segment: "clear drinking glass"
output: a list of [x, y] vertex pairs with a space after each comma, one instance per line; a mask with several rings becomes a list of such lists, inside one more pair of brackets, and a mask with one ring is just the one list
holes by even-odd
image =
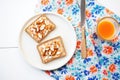
[[118, 35], [119, 31], [119, 24], [117, 20], [111, 17], [104, 17], [100, 19], [97, 24], [97, 29], [96, 27], [97, 34], [99, 37], [101, 39], [109, 41], [113, 39]]

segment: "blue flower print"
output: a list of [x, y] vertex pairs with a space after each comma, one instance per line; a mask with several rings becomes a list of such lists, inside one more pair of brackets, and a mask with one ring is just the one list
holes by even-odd
[[90, 59], [92, 58], [85, 58], [83, 62], [86, 63], [92, 60]]
[[86, 76], [89, 75], [90, 72], [86, 70], [84, 70], [84, 73]]
[[102, 45], [104, 43], [106, 42], [103, 40], [101, 40]]
[[100, 53], [100, 51], [99, 47], [95, 46], [94, 45], [94, 50], [99, 58], [100, 57], [103, 55]]
[[95, 65], [98, 69], [102, 69], [100, 68], [102, 67], [100, 63], [99, 63]]
[[51, 71], [52, 75], [50, 76], [54, 78], [57, 80], [59, 80], [60, 76], [59, 76], [53, 71]]
[[80, 80], [81, 76], [82, 76], [81, 72], [76, 72], [75, 77], [76, 75], [76, 80]]
[[93, 0], [89, 2], [87, 6], [93, 6], [95, 4], [94, 0]]
[[105, 7], [97, 5], [93, 8], [92, 13], [97, 15], [100, 14], [101, 10], [102, 12], [104, 8]]
[[102, 65], [106, 65], [109, 61], [109, 59], [105, 57], [104, 57], [100, 59], [100, 64]]
[[63, 66], [57, 70], [61, 72], [61, 74], [66, 74], [67, 72], [67, 68], [66, 65]]
[[120, 49], [120, 42], [116, 42], [118, 43], [112, 44], [112, 45], [114, 49], [114, 50], [118, 50], [119, 47]]
[[119, 80], [120, 78], [120, 74], [119, 73], [116, 73], [112, 74], [112, 79], [115, 80]]
[[99, 79], [95, 76], [91, 77], [93, 78], [89, 77], [88, 76], [88, 80], [97, 80]]
[[59, 80], [60, 76], [52, 74], [51, 77], [52, 77], [56, 80]]
[[91, 28], [93, 23], [92, 22], [90, 19], [86, 19], [87, 27], [90, 28]]
[[119, 21], [120, 21], [120, 17], [116, 15], [113, 15], [113, 19], [114, 18]]
[[116, 64], [120, 66], [120, 56], [116, 57], [114, 59], [114, 64]]
[[96, 33], [93, 33], [93, 39], [97, 39], [98, 38]]
[[79, 9], [77, 5], [73, 6], [72, 10], [72, 14], [75, 15], [79, 12]]
[[61, 69], [61, 74], [66, 74], [67, 73], [67, 69], [63, 69], [62, 71]]
[[48, 11], [52, 11], [52, 5], [48, 5], [50, 6], [46, 6], [43, 10], [44, 12]]

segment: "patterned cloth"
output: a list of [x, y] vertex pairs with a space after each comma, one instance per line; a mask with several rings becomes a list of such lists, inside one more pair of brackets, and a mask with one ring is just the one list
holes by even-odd
[[96, 34], [96, 30], [97, 21], [101, 18], [106, 16], [110, 16], [114, 18], [120, 23], [120, 18], [108, 9], [103, 6], [96, 1], [94, 0], [86, 0], [86, 25], [86, 33], [87, 51], [88, 51], [86, 59], [81, 59], [81, 52], [80, 48], [81, 44], [81, 28], [79, 27], [80, 25], [80, 9], [76, 3], [75, 0], [40, 0], [38, 4], [36, 5], [37, 9], [35, 11], [36, 13], [45, 12], [51, 12], [63, 15], [68, 21], [70, 21], [75, 30], [77, 37], [77, 42], [76, 51], [74, 55], [68, 63], [62, 67], [56, 70], [50, 71], [45, 71], [48, 75], [52, 77], [56, 80], [120, 80], [120, 40], [120, 32], [119, 35], [116, 37], [110, 42], [109, 42], [99, 39], [97, 35]]

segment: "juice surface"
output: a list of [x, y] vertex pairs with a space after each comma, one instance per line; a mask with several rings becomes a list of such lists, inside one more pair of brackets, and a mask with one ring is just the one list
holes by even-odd
[[98, 25], [98, 29], [97, 27], [98, 34], [101, 38], [105, 39], [109, 39], [112, 38], [115, 32], [115, 28], [113, 23], [109, 21], [105, 20], [103, 21], [101, 21]]

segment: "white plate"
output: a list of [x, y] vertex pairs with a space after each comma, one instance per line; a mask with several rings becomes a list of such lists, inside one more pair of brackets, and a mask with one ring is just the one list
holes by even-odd
[[40, 16], [40, 14], [33, 17], [27, 21], [27, 24], [26, 22], [22, 29], [19, 37], [19, 44], [20, 50], [21, 50], [23, 55], [28, 62], [28, 63], [37, 68], [44, 70], [51, 70], [56, 69], [64, 65], [70, 60], [73, 55], [76, 48], [76, 35], [74, 29], [70, 23], [63, 17], [60, 15], [52, 13], [45, 13], [48, 18], [52, 21], [53, 21], [56, 26], [55, 30], [50, 33], [42, 42], [48, 40], [57, 36], [61, 36], [63, 40], [66, 52], [67, 52], [67, 55], [65, 57], [57, 59], [49, 63], [45, 64], [43, 64], [39, 55], [38, 51], [36, 47], [38, 43], [35, 42], [24, 30], [27, 26], [39, 16]]

